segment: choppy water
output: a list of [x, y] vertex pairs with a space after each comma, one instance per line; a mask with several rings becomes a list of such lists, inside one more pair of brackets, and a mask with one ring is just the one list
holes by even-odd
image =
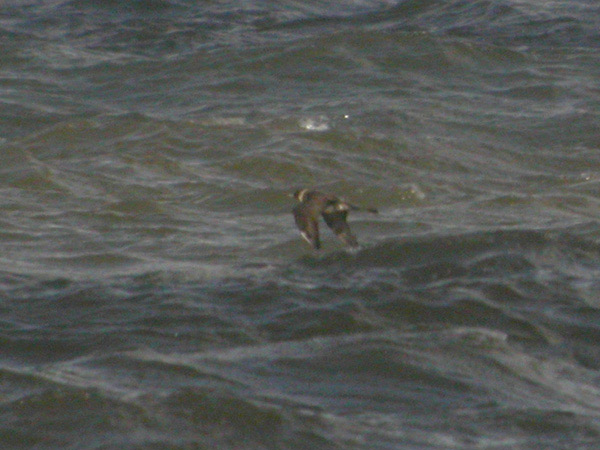
[[[595, 0], [379, 1], [102, 1], [3, 1], [0, 10], [0, 445], [1, 449], [598, 449], [600, 444], [600, 145], [600, 7]], [[350, 223], [362, 246], [347, 253], [326, 229], [321, 254], [312, 253], [293, 225], [291, 191], [304, 186], [317, 187], [380, 210], [379, 216], [351, 214]]]

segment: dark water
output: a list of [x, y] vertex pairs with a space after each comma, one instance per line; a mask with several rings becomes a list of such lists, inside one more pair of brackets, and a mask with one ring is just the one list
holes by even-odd
[[[69, 1], [3, 1], [0, 13], [0, 449], [600, 449], [600, 167], [600, 6], [595, 0], [401, 1]], [[345, 251], [328, 230], [323, 230], [323, 251], [313, 254], [294, 228], [289, 192], [304, 186], [316, 187], [381, 210], [378, 216], [353, 213], [349, 221], [362, 246], [355, 252]]]

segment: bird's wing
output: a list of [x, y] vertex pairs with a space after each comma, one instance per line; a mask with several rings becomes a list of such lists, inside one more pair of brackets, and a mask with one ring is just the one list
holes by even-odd
[[293, 209], [293, 212], [296, 224], [300, 231], [302, 236], [313, 248], [318, 249], [320, 248], [319, 230], [317, 219], [307, 205], [302, 202]]
[[352, 233], [346, 221], [348, 213], [347, 210], [327, 210], [323, 211], [322, 215], [326, 223], [334, 232], [342, 242], [352, 247], [357, 247], [358, 243], [356, 237]]

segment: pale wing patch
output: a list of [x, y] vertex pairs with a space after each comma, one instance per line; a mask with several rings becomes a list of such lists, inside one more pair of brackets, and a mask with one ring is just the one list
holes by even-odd
[[310, 237], [307, 232], [302, 231], [301, 234], [302, 238], [306, 241], [312, 246], [314, 245], [313, 241]]

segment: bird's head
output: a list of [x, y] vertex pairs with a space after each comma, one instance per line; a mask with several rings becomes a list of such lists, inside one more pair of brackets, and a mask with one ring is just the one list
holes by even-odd
[[308, 189], [298, 189], [300, 190], [296, 190], [293, 194], [290, 194], [293, 198], [300, 202], [304, 201], [306, 193], [308, 192]]

